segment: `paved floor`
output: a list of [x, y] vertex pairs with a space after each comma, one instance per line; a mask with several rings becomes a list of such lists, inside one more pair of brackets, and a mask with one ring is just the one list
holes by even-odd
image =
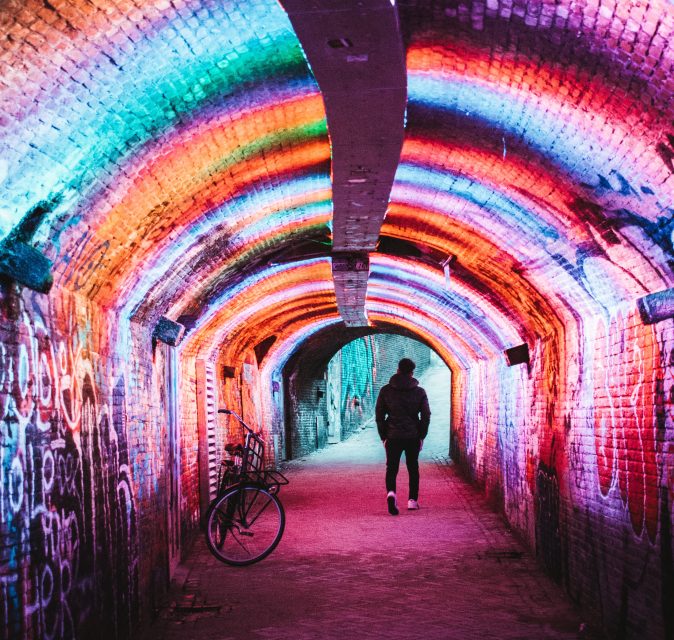
[[[580, 617], [556, 585], [549, 580], [472, 487], [461, 478], [446, 457], [447, 433], [441, 408], [446, 387], [438, 381], [445, 373], [433, 371], [423, 380], [433, 391], [434, 422], [421, 459], [421, 510], [393, 517], [387, 514], [383, 484], [384, 452], [373, 427], [363, 430], [348, 441], [291, 464], [288, 474], [292, 482], [280, 492], [287, 514], [286, 532], [279, 546], [269, 558], [248, 568], [234, 568], [218, 563], [200, 543], [178, 574], [171, 605], [161, 615], [146, 638], [215, 640], [264, 639], [274, 640], [427, 639], [561, 640], [579, 638]], [[407, 479], [404, 465], [398, 480], [404, 489]], [[398, 488], [405, 501], [408, 493]]]

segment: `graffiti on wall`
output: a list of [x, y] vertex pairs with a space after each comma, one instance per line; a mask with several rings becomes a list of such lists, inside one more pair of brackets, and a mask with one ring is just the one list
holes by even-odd
[[72, 638], [96, 629], [110, 637], [126, 637], [136, 616], [137, 584], [136, 518], [124, 423], [125, 386], [122, 377], [104, 390], [97, 381], [104, 377], [92, 359], [73, 308], [61, 320], [63, 332], [50, 329], [37, 305], [28, 312], [22, 300], [11, 292], [0, 293], [0, 633], [1, 637]]
[[376, 376], [376, 358], [374, 340], [371, 335], [354, 341], [346, 345], [341, 351], [342, 372], [341, 377], [341, 420], [346, 432], [356, 429], [369, 419], [374, 414], [374, 406], [373, 389]]
[[637, 311], [619, 312], [607, 322], [600, 318], [596, 324], [595, 376], [594, 380], [595, 396], [594, 429], [599, 487], [605, 497], [615, 485], [628, 509], [633, 530], [639, 536], [645, 528], [651, 542], [655, 540], [658, 520], [659, 483], [658, 458], [665, 431], [664, 363], [660, 362], [661, 353], [655, 328], [641, 323]]
[[328, 366], [326, 391], [327, 389], [327, 396], [326, 401], [327, 409], [327, 417], [328, 443], [335, 443], [341, 441], [341, 353], [338, 353], [330, 362]]
[[486, 363], [481, 362], [472, 369], [466, 372], [467, 382], [465, 390], [466, 395], [465, 418], [462, 425], [464, 431], [463, 436], [465, 440], [465, 455], [475, 469], [482, 463], [484, 456], [485, 437], [487, 426], [491, 421], [492, 416], [490, 412], [495, 408], [492, 404], [488, 403], [486, 395], [480, 391], [486, 389], [490, 372]]

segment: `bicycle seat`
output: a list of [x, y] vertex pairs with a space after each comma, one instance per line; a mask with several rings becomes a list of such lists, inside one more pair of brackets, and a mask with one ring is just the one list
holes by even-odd
[[230, 454], [234, 454], [243, 450], [243, 446], [240, 444], [227, 443], [225, 446], [225, 451]]
[[222, 463], [223, 464], [228, 467], [233, 467], [235, 464], [235, 462], [231, 460], [223, 460]]

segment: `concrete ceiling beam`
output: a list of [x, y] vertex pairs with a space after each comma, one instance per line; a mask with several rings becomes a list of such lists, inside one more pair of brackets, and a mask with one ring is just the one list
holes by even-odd
[[282, 0], [321, 90], [325, 105], [332, 153], [333, 225], [333, 251], [341, 255], [333, 260], [333, 273], [339, 310], [348, 327], [367, 325], [365, 310], [368, 273], [361, 270], [348, 271], [349, 264], [363, 266], [362, 254], [375, 250], [388, 202], [403, 143], [407, 88], [405, 55], [396, 6], [387, 0]]

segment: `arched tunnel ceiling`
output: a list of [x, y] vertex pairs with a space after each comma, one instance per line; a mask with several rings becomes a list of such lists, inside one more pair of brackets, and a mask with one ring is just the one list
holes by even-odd
[[[272, 334], [280, 337], [267, 356], [280, 362], [312, 334], [343, 331], [330, 266], [332, 212], [331, 145], [321, 93], [286, 14], [276, 1], [154, 0], [145, 3], [63, 0], [46, 2], [5, 2], [0, 9], [2, 129], [0, 141], [0, 237], [20, 236], [52, 259], [56, 286], [78, 292], [136, 321], [153, 323], [161, 316], [191, 319], [185, 349], [214, 355], [226, 337], [229, 351], [247, 349]], [[674, 119], [671, 40], [674, 8], [669, 2], [486, 2], [408, 0], [396, 3], [406, 50], [408, 101], [404, 142], [377, 253], [372, 253], [365, 306], [372, 328], [394, 326], [420, 337], [459, 367], [488, 356], [645, 294], [673, 286]], [[394, 252], [386, 250], [387, 240], [402, 242]]]
[[[334, 291], [329, 282], [330, 265], [327, 257], [268, 267], [253, 274], [225, 293], [199, 321], [182, 346], [184, 352], [214, 358], [214, 352], [219, 353], [225, 360], [235, 362], [239, 354], [253, 350], [256, 345], [273, 336], [277, 338], [266, 358], [282, 367], [300, 344], [310, 336], [331, 327], [336, 335], [357, 336], [345, 328], [336, 308]], [[521, 334], [513, 326], [513, 321], [472, 291], [460, 285], [446, 289], [442, 281], [443, 275], [428, 267], [412, 261], [377, 255], [372, 261], [366, 308], [372, 320], [370, 333], [374, 330], [391, 331], [390, 326], [397, 327], [399, 332], [419, 338], [437, 351], [452, 365], [465, 368], [473, 361], [495, 356], [511, 345], [521, 342]]]

